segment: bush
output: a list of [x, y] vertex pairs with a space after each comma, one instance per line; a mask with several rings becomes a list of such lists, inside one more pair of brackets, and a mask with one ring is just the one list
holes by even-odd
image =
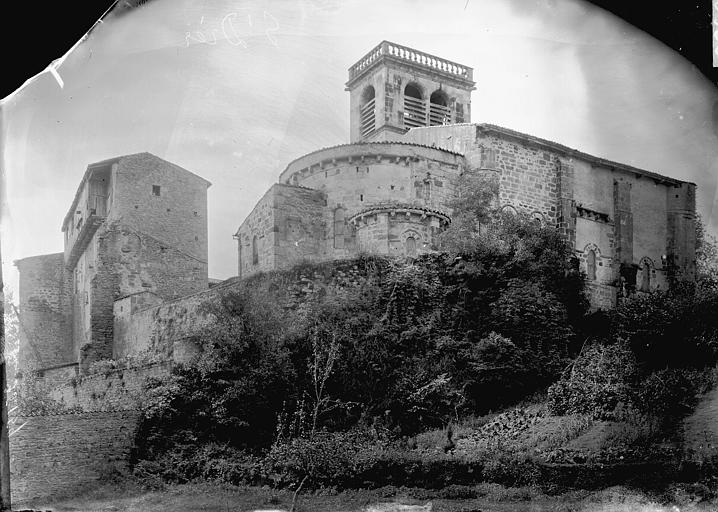
[[295, 438], [282, 443], [273, 445], [263, 461], [264, 472], [273, 484], [281, 487], [293, 484], [298, 484], [307, 476], [307, 486], [315, 487], [332, 486], [344, 486], [365, 470], [367, 465], [371, 465], [371, 455], [379, 448], [378, 441], [368, 433], [354, 430], [349, 432], [320, 432], [309, 438]]
[[[300, 437], [323, 430], [343, 432], [372, 425], [397, 439], [431, 428], [441, 428], [465, 414], [504, 407], [547, 384], [563, 365], [572, 336], [571, 313], [582, 300], [577, 276], [567, 271], [565, 244], [554, 230], [539, 228], [522, 219], [507, 219], [492, 229], [507, 236], [459, 257], [436, 253], [408, 261], [375, 258], [316, 265], [306, 263], [292, 270], [255, 276], [241, 282], [205, 311], [212, 322], [198, 339], [199, 355], [188, 364], [175, 366], [170, 377], [148, 383], [147, 407], [138, 433], [133, 461], [147, 460], [165, 464], [170, 479], [191, 478], [204, 472], [197, 460], [205, 446], [216, 445], [258, 455], [268, 450], [292, 449], [286, 467], [276, 472], [293, 480], [311, 460], [331, 452], [331, 460], [341, 460], [350, 440], [319, 438], [307, 446], [298, 440], [295, 447], [276, 442], [278, 422], [282, 436]], [[277, 420], [288, 412], [302, 410], [303, 424], [283, 425]], [[331, 464], [326, 474], [311, 470], [318, 485], [346, 477], [332, 474]], [[322, 286], [306, 286], [306, 276], [323, 277]], [[186, 467], [176, 459], [182, 455], [196, 461]], [[228, 463], [222, 472], [245, 471]]]
[[665, 291], [648, 294], [639, 294], [621, 301], [615, 310], [610, 313], [611, 321], [611, 337], [625, 339], [632, 348], [639, 365], [649, 371], [667, 368], [691, 367], [698, 368], [715, 365], [718, 360], [718, 317], [715, 313], [718, 309], [718, 287], [713, 283], [702, 282], [695, 286], [689, 283], [678, 285], [670, 291]]
[[664, 417], [678, 419], [690, 413], [694, 408], [700, 396], [715, 386], [718, 381], [718, 373], [713, 369], [698, 370], [686, 368], [682, 369], [664, 369], [650, 374], [638, 385], [638, 404], [644, 412]]
[[556, 415], [573, 414], [589, 414], [596, 419], [619, 419], [616, 413], [617, 409], [632, 405], [635, 399], [633, 386], [637, 377], [635, 359], [630, 349], [623, 342], [610, 345], [593, 345], [584, 350], [574, 362], [569, 374], [552, 385], [548, 392], [548, 402], [550, 411]]
[[166, 483], [185, 483], [198, 479], [235, 485], [247, 484], [256, 485], [262, 482], [262, 472], [261, 459], [251, 454], [225, 446], [213, 444], [209, 444], [200, 447], [186, 446], [179, 446], [165, 452], [153, 460], [140, 460], [133, 467], [133, 475], [146, 487], [155, 489], [160, 488]]
[[528, 456], [514, 453], [505, 453], [498, 451], [493, 454], [485, 463], [483, 470], [483, 480], [487, 482], [500, 484], [513, 487], [533, 485], [541, 482], [541, 474], [540, 469], [536, 462]]

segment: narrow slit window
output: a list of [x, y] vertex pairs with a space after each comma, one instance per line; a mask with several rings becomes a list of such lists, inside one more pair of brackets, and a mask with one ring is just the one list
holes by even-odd
[[641, 285], [641, 291], [646, 292], [651, 292], [651, 267], [648, 261], [643, 262]]
[[586, 259], [587, 267], [587, 276], [588, 280], [592, 281], [596, 281], [596, 254], [594, 250], [590, 250], [587, 255]]
[[158, 185], [153, 185], [152, 188], [152, 194], [155, 196], [160, 196], [161, 194], [161, 187]]

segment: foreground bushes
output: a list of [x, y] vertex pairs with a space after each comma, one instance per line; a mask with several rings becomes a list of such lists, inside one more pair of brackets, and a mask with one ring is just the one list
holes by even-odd
[[[244, 452], [211, 445], [193, 454], [169, 451], [156, 461], [142, 461], [135, 466], [134, 475], [148, 487], [161, 487], [165, 482], [183, 483], [198, 479], [238, 485], [269, 485], [273, 487], [296, 489], [301, 482], [304, 489], [330, 488], [338, 490], [362, 488], [409, 487], [437, 490], [454, 497], [471, 497], [468, 487], [484, 482], [510, 487], [537, 486], [554, 491], [574, 488], [595, 489], [617, 484], [656, 485], [681, 477], [680, 467], [669, 459], [646, 460], [630, 458], [625, 460], [598, 458], [586, 462], [583, 454], [559, 453], [549, 463], [526, 453], [515, 453], [497, 450], [479, 459], [439, 452], [422, 452], [406, 449], [400, 446], [358, 442], [357, 433], [323, 433], [312, 440], [301, 439], [273, 447], [265, 457], [258, 458]], [[682, 470], [688, 475], [704, 475], [692, 466]], [[570, 457], [583, 457], [583, 463], [576, 464]]]
[[[220, 445], [257, 454], [265, 452], [276, 438], [279, 417], [288, 416], [293, 420], [281, 424], [281, 435], [300, 437], [323, 430], [338, 431], [370, 427], [378, 422], [395, 438], [410, 436], [428, 428], [438, 428], [466, 413], [480, 413], [506, 406], [552, 382], [567, 362], [573, 337], [572, 316], [583, 301], [579, 275], [568, 271], [566, 246], [558, 232], [510, 216], [495, 225], [488, 241], [464, 255], [432, 254], [408, 262], [377, 257], [316, 265], [305, 265], [289, 271], [255, 276], [239, 284], [206, 311], [215, 320], [197, 340], [201, 352], [192, 363], [174, 368], [170, 378], [150, 383], [148, 407], [139, 432], [134, 460], [157, 460], [176, 446]], [[306, 276], [323, 276], [308, 292], [295, 286]]]
[[584, 350], [574, 362], [569, 372], [548, 389], [548, 404], [552, 413], [560, 415], [578, 413], [591, 415], [594, 419], [623, 421], [638, 413], [664, 419], [671, 425], [692, 411], [700, 397], [718, 383], [718, 375], [713, 368], [668, 368], [640, 375], [634, 354], [625, 342], [609, 345], [595, 344]]
[[[256, 276], [245, 281], [208, 311], [216, 320], [197, 341], [201, 352], [191, 364], [176, 367], [169, 378], [149, 384], [149, 405], [138, 433], [133, 462], [141, 478], [182, 482], [202, 478], [238, 483], [348, 487], [393, 485], [434, 486], [490, 481], [510, 485], [528, 485], [547, 477], [546, 458], [522, 444], [521, 448], [502, 445], [473, 457], [452, 453], [450, 438], [444, 450], [410, 450], [407, 439], [429, 429], [439, 429], [469, 414], [487, 414], [549, 387], [549, 408], [554, 414], [577, 415], [566, 424], [566, 437], [587, 428], [591, 421], [645, 418], [651, 429], [626, 429], [597, 461], [608, 463], [625, 456], [638, 465], [650, 460], [652, 438], [661, 440], [715, 380], [706, 367], [716, 361], [718, 323], [705, 317], [718, 303], [718, 293], [705, 287], [625, 300], [617, 310], [586, 322], [581, 276], [572, 268], [564, 241], [556, 232], [510, 216], [490, 226], [481, 237], [471, 237], [470, 252], [426, 255], [411, 261], [374, 258], [299, 267], [291, 271]], [[589, 457], [552, 446], [554, 463], [587, 463]], [[324, 276], [323, 283], [312, 283], [303, 276]], [[575, 477], [591, 483], [590, 470]]]
[[593, 345], [584, 350], [573, 363], [568, 374], [551, 386], [548, 392], [549, 407], [553, 414], [561, 415], [578, 413], [591, 415], [594, 419], [623, 419], [618, 417], [620, 411], [635, 404], [636, 391], [634, 386], [637, 378], [635, 358], [629, 348], [623, 343], [609, 345]]

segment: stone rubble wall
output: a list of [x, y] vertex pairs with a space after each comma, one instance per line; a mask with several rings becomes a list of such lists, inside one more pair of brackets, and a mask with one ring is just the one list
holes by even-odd
[[142, 406], [143, 402], [145, 385], [149, 378], [160, 378], [167, 375], [171, 369], [171, 362], [159, 362], [131, 368], [125, 368], [111, 369], [103, 372], [80, 377], [71, 378], [50, 391], [50, 398], [69, 408], [79, 408], [85, 411], [113, 411], [127, 409], [135, 409]]
[[103, 476], [118, 471], [126, 471], [139, 417], [139, 411], [92, 412], [38, 416], [15, 416], [12, 430], [16, 430], [10, 439], [11, 467], [11, 497], [14, 504], [51, 498], [78, 493], [85, 486], [95, 483]]

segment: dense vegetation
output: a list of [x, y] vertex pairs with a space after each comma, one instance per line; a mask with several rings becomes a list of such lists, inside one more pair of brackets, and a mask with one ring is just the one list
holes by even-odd
[[[182, 482], [201, 477], [236, 482], [271, 481], [278, 485], [297, 484], [353, 486], [392, 483], [432, 486], [485, 479], [510, 484], [532, 483], [542, 472], [527, 453], [491, 447], [482, 460], [453, 451], [452, 426], [474, 417], [478, 428], [497, 412], [548, 388], [549, 413], [566, 416], [567, 430], [581, 431], [594, 419], [623, 419], [638, 415], [650, 422], [655, 418], [666, 436], [695, 404], [697, 394], [710, 388], [718, 350], [718, 288], [709, 264], [713, 257], [704, 249], [699, 285], [625, 300], [614, 312], [589, 315], [582, 278], [560, 233], [524, 217], [499, 214], [491, 210], [492, 183], [480, 177], [467, 177], [452, 227], [444, 233], [436, 252], [410, 261], [366, 256], [350, 262], [300, 266], [290, 271], [254, 276], [211, 308], [217, 322], [197, 341], [202, 351], [192, 363], [176, 367], [169, 378], [149, 383], [149, 402], [134, 455], [135, 472], [142, 477]], [[299, 276], [322, 274], [336, 283], [292, 302], [289, 289]], [[432, 429], [443, 429], [443, 451], [417, 451], [417, 439]], [[521, 412], [513, 421], [526, 423], [537, 419]], [[349, 278], [340, 277], [347, 268], [355, 271]]]

